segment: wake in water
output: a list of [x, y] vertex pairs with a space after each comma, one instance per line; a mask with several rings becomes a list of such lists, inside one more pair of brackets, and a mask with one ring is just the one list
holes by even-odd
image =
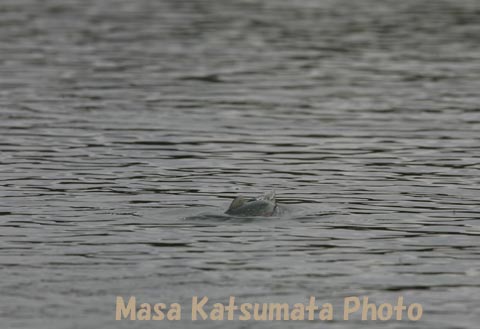
[[241, 195], [237, 196], [230, 204], [228, 208], [225, 212], [206, 212], [191, 216], [186, 217], [187, 220], [202, 220], [225, 221], [235, 220], [236, 221], [253, 221], [284, 218], [288, 218], [292, 219], [303, 218], [314, 215], [321, 216], [338, 212], [331, 209], [314, 209], [310, 207], [288, 204], [280, 204], [276, 198], [276, 192], [273, 190], [257, 198], [248, 197]]

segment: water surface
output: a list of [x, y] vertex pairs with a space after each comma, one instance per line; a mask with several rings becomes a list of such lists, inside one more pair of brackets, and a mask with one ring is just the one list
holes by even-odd
[[[480, 296], [480, 186], [480, 3], [472, 0], [418, 1], [311, 1], [252, 1], [4, 0], [0, 4], [0, 135], [1, 317], [4, 328], [230, 328], [361, 328], [476, 328], [479, 322]], [[376, 303], [392, 302], [402, 295], [407, 303], [422, 303], [425, 313], [417, 323], [342, 321], [337, 313], [334, 322], [191, 322], [187, 319], [176, 323], [114, 321], [114, 303], [116, 295], [135, 296], [145, 302], [179, 302], [187, 307], [193, 295], [207, 295], [214, 301], [226, 303], [231, 294], [240, 302], [306, 302], [309, 295], [338, 307], [345, 296], [367, 296]], [[227, 220], [221, 216], [237, 193], [254, 196], [275, 188], [280, 203], [302, 211], [278, 218], [251, 220]]]

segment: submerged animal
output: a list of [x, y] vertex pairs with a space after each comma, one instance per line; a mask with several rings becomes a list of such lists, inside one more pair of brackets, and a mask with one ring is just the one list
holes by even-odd
[[277, 207], [275, 196], [275, 190], [270, 192], [266, 193], [261, 197], [257, 199], [244, 197], [245, 196], [239, 196], [234, 199], [225, 214], [236, 216], [271, 216], [276, 213]]

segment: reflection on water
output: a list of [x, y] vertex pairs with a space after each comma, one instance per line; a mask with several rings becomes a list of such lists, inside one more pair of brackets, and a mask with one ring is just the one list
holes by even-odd
[[[115, 295], [134, 296], [149, 302], [180, 302], [187, 305], [192, 295], [206, 295], [225, 304], [230, 294], [245, 302], [301, 302], [313, 294], [317, 300], [340, 303], [345, 296], [367, 295], [375, 302], [393, 301], [401, 294], [408, 303], [422, 303], [425, 313], [415, 328], [476, 328], [480, 303], [479, 183], [480, 165], [480, 99], [479, 2], [466, 0], [424, 1], [179, 1], [75, 0], [63, 1], [5, 0], [0, 3], [0, 187], [2, 324], [10, 328], [152, 328], [159, 324], [113, 320]], [[236, 194], [255, 195], [275, 188], [280, 203], [297, 210], [290, 215], [256, 220], [224, 218], [223, 213]], [[358, 328], [361, 321], [339, 322], [255, 323], [255, 327]], [[410, 323], [390, 321], [363, 324], [385, 328], [406, 328]], [[225, 323], [195, 322], [197, 328], [224, 328]], [[190, 321], [162, 324], [180, 328], [193, 326]], [[229, 322], [229, 327], [244, 328], [243, 322]]]

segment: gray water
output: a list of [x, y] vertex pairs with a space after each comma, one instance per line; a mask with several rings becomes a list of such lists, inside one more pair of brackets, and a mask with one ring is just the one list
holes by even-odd
[[[0, 250], [0, 317], [2, 328], [360, 328], [478, 328], [480, 303], [480, 2], [472, 0], [419, 1], [287, 0], [276, 1], [80, 0], [1, 0], [0, 5]], [[310, 295], [335, 306], [333, 322], [218, 322], [189, 320], [188, 305], [195, 294], [225, 304], [232, 295], [240, 302], [270, 302], [305, 303]], [[345, 296], [367, 296], [376, 303], [393, 302], [402, 295], [407, 303], [421, 303], [425, 312], [418, 322], [341, 320], [341, 304]], [[185, 309], [180, 322], [115, 321], [115, 296], [136, 296], [140, 302], [179, 302]], [[295, 210], [282, 217], [236, 219], [222, 215], [237, 194], [255, 197], [274, 188], [280, 204]]]

